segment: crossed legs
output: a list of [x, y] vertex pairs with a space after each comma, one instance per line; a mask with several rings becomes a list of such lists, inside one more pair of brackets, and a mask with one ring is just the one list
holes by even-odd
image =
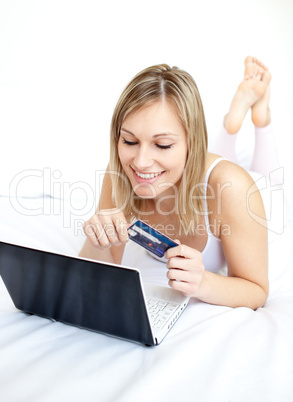
[[269, 106], [271, 74], [266, 66], [254, 57], [248, 56], [245, 60], [245, 68], [244, 77], [239, 85], [231, 103], [229, 111], [224, 118], [224, 123], [216, 142], [214, 152], [219, 154], [236, 163], [238, 162], [235, 148], [237, 136], [247, 112], [251, 109], [251, 118], [255, 128], [255, 148], [250, 170], [266, 175], [277, 169], [279, 165], [271, 119], [271, 114]]

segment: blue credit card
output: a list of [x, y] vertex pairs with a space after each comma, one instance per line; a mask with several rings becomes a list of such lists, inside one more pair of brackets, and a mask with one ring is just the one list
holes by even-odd
[[150, 226], [141, 220], [137, 220], [133, 225], [128, 228], [129, 239], [135, 242], [149, 251], [159, 257], [163, 257], [166, 250], [172, 247], [178, 246], [178, 244], [160, 232], [154, 229]]

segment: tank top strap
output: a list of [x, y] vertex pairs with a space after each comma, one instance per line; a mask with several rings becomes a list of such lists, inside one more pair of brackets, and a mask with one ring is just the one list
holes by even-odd
[[204, 182], [205, 188], [205, 189], [207, 188], [207, 184], [208, 184], [209, 177], [212, 171], [217, 164], [223, 160], [227, 160], [226, 158], [220, 157], [216, 159], [210, 166], [206, 174]]

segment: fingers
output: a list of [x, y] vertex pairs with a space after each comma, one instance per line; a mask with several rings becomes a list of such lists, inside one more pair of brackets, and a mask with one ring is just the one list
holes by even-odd
[[167, 277], [169, 280], [169, 286], [184, 293], [187, 296], [195, 296], [198, 294], [201, 284], [205, 268], [202, 261], [202, 254], [197, 250], [185, 245], [180, 244], [176, 247], [166, 250], [165, 257], [169, 259], [166, 265], [168, 269], [167, 273]]
[[168, 285], [175, 290], [177, 290], [181, 292], [187, 297], [197, 296], [198, 288], [200, 288], [192, 283], [180, 281], [169, 280]]
[[86, 235], [94, 247], [102, 249], [111, 247], [113, 245], [120, 245], [128, 241], [128, 237], [127, 228], [129, 226], [123, 213], [118, 209], [110, 209], [108, 210], [103, 210], [99, 211], [85, 223], [83, 228]]
[[195, 270], [189, 271], [185, 271], [177, 269], [170, 269], [167, 273], [167, 277], [169, 280], [168, 284], [172, 288], [183, 292], [187, 296], [197, 296], [203, 279], [204, 269]]
[[167, 272], [167, 278], [171, 280], [177, 281], [190, 282], [192, 281], [192, 271], [177, 269], [169, 269]]
[[170, 269], [179, 269], [184, 271], [189, 270], [191, 270], [194, 266], [201, 265], [202, 263], [202, 258], [200, 254], [200, 252], [197, 258], [172, 257], [170, 258], [166, 264], [167, 268]]
[[198, 256], [202, 254], [198, 251], [190, 247], [185, 245], [179, 244], [178, 246], [170, 248], [165, 252], [164, 257], [168, 259], [174, 257], [179, 257], [192, 258], [198, 255]]

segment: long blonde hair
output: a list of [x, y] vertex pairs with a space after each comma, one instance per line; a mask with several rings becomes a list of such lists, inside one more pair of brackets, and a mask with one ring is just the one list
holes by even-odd
[[135, 76], [126, 87], [119, 98], [112, 117], [109, 172], [112, 180], [112, 197], [116, 207], [123, 209], [125, 216], [140, 215], [136, 212], [142, 209], [144, 201], [135, 197], [129, 180], [122, 167], [118, 153], [118, 144], [122, 123], [129, 114], [143, 107], [162, 99], [172, 102], [176, 109], [179, 118], [185, 129], [187, 137], [188, 153], [184, 173], [179, 186], [178, 197], [178, 215], [179, 221], [186, 233], [195, 233], [195, 224], [199, 222], [198, 214], [204, 211], [203, 198], [204, 191], [203, 184], [207, 152], [207, 132], [204, 112], [199, 92], [195, 82], [188, 73], [176, 67], [170, 67], [164, 63], [146, 68]]

